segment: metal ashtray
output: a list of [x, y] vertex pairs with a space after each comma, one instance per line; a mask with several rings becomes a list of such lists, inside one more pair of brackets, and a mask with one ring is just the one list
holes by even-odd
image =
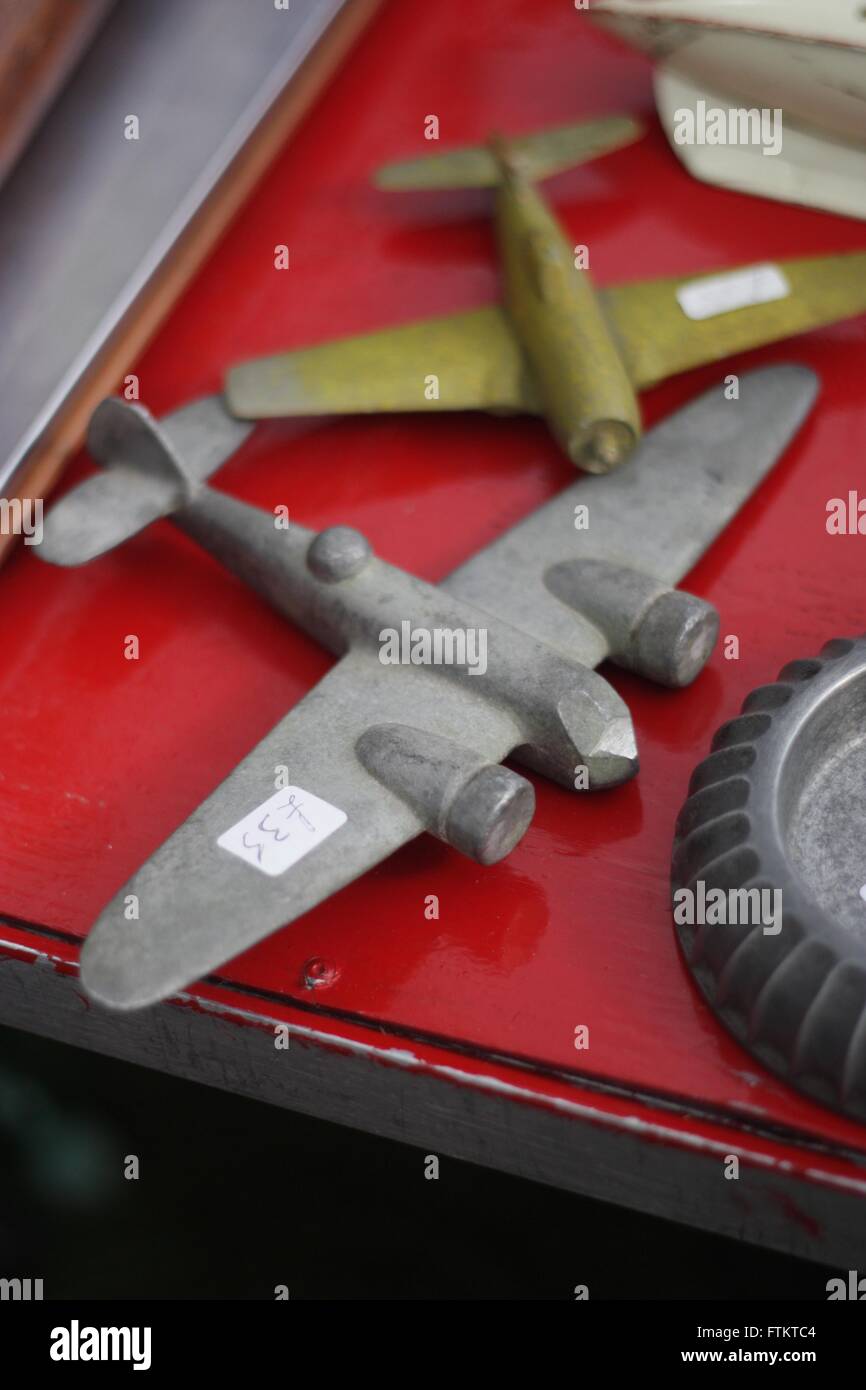
[[676, 827], [672, 867], [675, 924], [685, 957], [702, 991], [723, 1022], [768, 1067], [811, 1096], [860, 1119], [866, 1119], [866, 638], [829, 641], [818, 658], [789, 662], [774, 683], [754, 690], [744, 702], [741, 715], [718, 728], [710, 754], [695, 770]]

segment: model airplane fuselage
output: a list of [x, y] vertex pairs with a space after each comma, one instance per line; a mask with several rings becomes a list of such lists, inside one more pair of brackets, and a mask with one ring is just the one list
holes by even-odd
[[631, 451], [640, 433], [640, 416], [636, 398], [621, 352], [615, 343], [587, 270], [576, 264], [576, 248], [570, 246], [549, 207], [531, 182], [521, 172], [519, 162], [500, 141], [491, 149], [501, 172], [495, 194], [495, 225], [502, 277], [503, 305], [527, 359], [547, 424], [571, 461], [590, 472], [604, 472], [622, 462]]

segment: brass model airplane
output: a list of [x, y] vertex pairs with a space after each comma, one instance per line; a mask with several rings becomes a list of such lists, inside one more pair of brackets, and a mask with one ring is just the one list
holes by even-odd
[[241, 419], [360, 412], [481, 409], [497, 413], [528, 412], [542, 415], [570, 459], [584, 469], [601, 474], [623, 462], [641, 432], [636, 392], [689, 368], [866, 311], [866, 252], [758, 264], [705, 275], [642, 281], [598, 290], [533, 182], [625, 145], [642, 133], [639, 124], [626, 117], [607, 117], [511, 140], [494, 138], [487, 147], [468, 148], [384, 167], [376, 179], [381, 188], [402, 189], [491, 186], [495, 191], [495, 219], [503, 279], [503, 302], [243, 363], [228, 373], [225, 398], [232, 413]]

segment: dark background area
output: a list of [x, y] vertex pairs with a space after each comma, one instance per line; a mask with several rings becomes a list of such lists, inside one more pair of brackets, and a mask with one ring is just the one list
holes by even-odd
[[[6, 1028], [0, 1028], [0, 1276], [43, 1278], [45, 1299], [273, 1299], [275, 1285], [287, 1284], [292, 1299], [573, 1300], [575, 1285], [588, 1285], [590, 1299], [826, 1299], [828, 1269], [440, 1156], [439, 1180], [424, 1178], [426, 1152]], [[133, 1153], [140, 1160], [139, 1180], [124, 1179], [124, 1159]]]

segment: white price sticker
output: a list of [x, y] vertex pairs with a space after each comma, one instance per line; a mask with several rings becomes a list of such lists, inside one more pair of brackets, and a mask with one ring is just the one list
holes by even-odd
[[289, 786], [275, 794], [221, 835], [217, 841], [218, 846], [236, 855], [269, 876], [282, 875], [344, 824], [348, 817], [343, 811], [297, 786]]
[[699, 321], [739, 309], [770, 302], [787, 297], [791, 292], [789, 283], [780, 269], [775, 265], [768, 263], [748, 267], [690, 282], [679, 287], [675, 295], [687, 318]]

